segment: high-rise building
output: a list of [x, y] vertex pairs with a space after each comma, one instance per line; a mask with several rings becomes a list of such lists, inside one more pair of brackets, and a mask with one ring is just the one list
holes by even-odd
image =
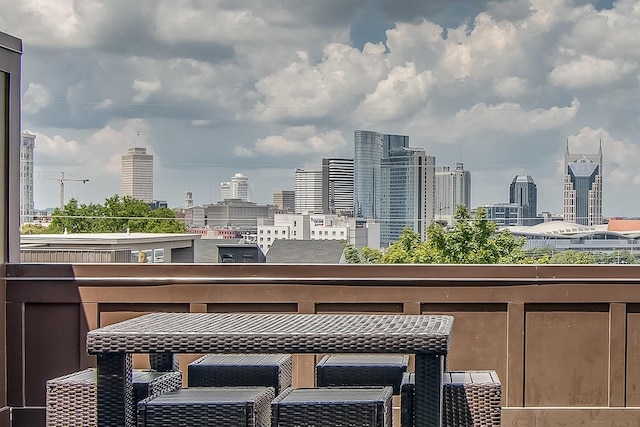
[[574, 154], [569, 152], [569, 145], [567, 140], [564, 161], [563, 216], [565, 221], [588, 226], [602, 224], [602, 176], [603, 157], [601, 141], [598, 154]]
[[291, 213], [295, 212], [295, 191], [289, 190], [281, 190], [283, 191], [273, 192], [273, 205], [277, 207], [280, 210]]
[[33, 221], [35, 213], [34, 202], [34, 152], [36, 136], [26, 131], [21, 133], [20, 158], [20, 224]]
[[353, 216], [354, 210], [354, 160], [341, 158], [322, 158], [322, 205], [323, 213], [328, 214], [337, 214], [347, 216]]
[[404, 228], [409, 227], [426, 239], [427, 227], [434, 218], [434, 201], [435, 157], [426, 155], [424, 150], [401, 146], [392, 148], [381, 164], [381, 180], [383, 191], [381, 196], [380, 207], [380, 217], [377, 221], [381, 223], [381, 244], [385, 246], [397, 241]]
[[538, 223], [537, 216], [537, 187], [533, 179], [530, 175], [516, 175], [513, 179], [510, 185], [509, 192], [509, 203], [515, 203], [522, 207], [522, 211], [519, 225], [531, 226]]
[[134, 147], [128, 149], [128, 154], [122, 155], [121, 174], [121, 197], [129, 196], [134, 199], [143, 201], [147, 203], [152, 203], [154, 199], [153, 196], [153, 155], [146, 154], [146, 148]]
[[356, 130], [354, 135], [354, 215], [359, 218], [374, 219], [379, 217], [380, 202], [384, 190], [381, 183], [381, 166], [383, 158], [388, 158], [391, 152], [396, 152], [401, 149], [409, 146], [409, 137], [402, 135], [391, 135], [373, 131], [361, 130]]
[[232, 177], [230, 182], [221, 182], [220, 186], [221, 196], [221, 200], [236, 199], [243, 201], [249, 201], [249, 183], [248, 179], [243, 173], [237, 173]]
[[383, 156], [384, 140], [384, 135], [380, 132], [361, 130], [356, 130], [354, 136], [354, 215], [359, 218], [372, 219], [376, 217], [376, 203], [380, 196], [380, 169]]
[[316, 170], [306, 170], [298, 168], [295, 172], [294, 179], [295, 203], [295, 213], [300, 214], [322, 214], [322, 171]]
[[435, 200], [434, 205], [435, 219], [439, 221], [445, 221], [451, 225], [458, 206], [462, 204], [469, 210], [471, 202], [471, 176], [470, 172], [464, 170], [463, 163], [457, 162], [455, 170], [450, 170], [449, 166], [441, 166], [436, 168], [435, 177]]

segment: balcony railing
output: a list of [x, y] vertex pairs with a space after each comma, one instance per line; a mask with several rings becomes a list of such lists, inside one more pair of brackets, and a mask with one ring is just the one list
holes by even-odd
[[[178, 264], [156, 265], [118, 264], [17, 264], [7, 266], [7, 401], [13, 408], [14, 425], [44, 425], [45, 380], [96, 365], [94, 359], [86, 354], [85, 339], [89, 330], [148, 312], [219, 312], [451, 314], [455, 319], [448, 368], [452, 370], [495, 370], [503, 384], [503, 425], [537, 425], [576, 424], [598, 421], [615, 425], [635, 425], [640, 399], [640, 266], [474, 265], [210, 265]], [[295, 356], [294, 385], [313, 386], [313, 368], [320, 355]], [[197, 355], [184, 355], [181, 360], [183, 370]], [[134, 367], [145, 367], [146, 357], [134, 358]]]

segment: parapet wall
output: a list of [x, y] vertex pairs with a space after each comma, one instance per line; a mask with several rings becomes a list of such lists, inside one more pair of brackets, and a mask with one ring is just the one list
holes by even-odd
[[[186, 265], [23, 264], [7, 266], [7, 347], [8, 402], [14, 409], [14, 425], [39, 425], [43, 411], [46, 379], [92, 366], [94, 361], [85, 352], [84, 343], [87, 330], [152, 311], [205, 312], [363, 313], [452, 314], [455, 318], [448, 368], [452, 370], [496, 370], [503, 384], [503, 425], [533, 426], [542, 425], [576, 425], [598, 419], [608, 425], [640, 425], [636, 409], [640, 401], [640, 266], [539, 266], [277, 265]], [[300, 386], [313, 385], [316, 356], [296, 356], [295, 383]], [[184, 354], [181, 361], [183, 367], [197, 356]], [[134, 360], [139, 368], [147, 363], [143, 356]], [[16, 424], [16, 417], [26, 424]]]

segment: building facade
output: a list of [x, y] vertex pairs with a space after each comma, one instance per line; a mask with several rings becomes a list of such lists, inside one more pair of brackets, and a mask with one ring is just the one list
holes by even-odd
[[483, 206], [487, 215], [487, 220], [490, 220], [496, 223], [496, 225], [500, 227], [522, 225], [523, 207], [516, 203], [498, 203], [494, 204], [486, 204]]
[[436, 168], [435, 175], [435, 197], [434, 208], [436, 220], [450, 224], [452, 223], [457, 207], [462, 204], [470, 211], [471, 201], [471, 175], [469, 171], [464, 170], [463, 163], [457, 162], [454, 171], [447, 166], [441, 166]]
[[347, 216], [353, 216], [354, 210], [354, 160], [341, 158], [322, 158], [322, 210], [324, 214], [337, 214]]
[[134, 147], [129, 148], [128, 154], [122, 155], [121, 174], [121, 196], [124, 197], [128, 196], [134, 199], [143, 201], [147, 203], [152, 203], [154, 199], [153, 194], [153, 155], [147, 154], [146, 148]]
[[398, 240], [404, 228], [409, 227], [426, 239], [426, 232], [428, 226], [434, 218], [435, 164], [435, 157], [426, 155], [424, 150], [401, 146], [391, 148], [391, 152], [382, 160], [381, 169], [381, 183], [384, 190], [381, 196], [379, 221], [381, 229], [381, 245], [387, 246]]
[[360, 218], [371, 219], [376, 218], [377, 201], [379, 200], [381, 192], [380, 183], [380, 171], [384, 148], [384, 134], [374, 131], [360, 130], [356, 130], [354, 136], [354, 216]]
[[322, 171], [316, 170], [306, 170], [298, 168], [294, 174], [295, 208], [295, 212], [299, 214], [321, 214], [323, 210], [322, 195]]
[[601, 143], [597, 154], [578, 154], [570, 153], [567, 141], [564, 160], [563, 213], [564, 221], [585, 225], [597, 225], [603, 223], [602, 212], [602, 174], [603, 156]]
[[30, 222], [35, 219], [34, 194], [34, 152], [36, 135], [25, 131], [21, 133], [20, 156], [20, 224]]
[[249, 192], [249, 181], [247, 176], [241, 173], [236, 173], [231, 179], [231, 181], [225, 182], [221, 182], [220, 185], [221, 200], [223, 201], [229, 199], [237, 199], [243, 201], [250, 201]]
[[518, 175], [513, 178], [509, 188], [509, 203], [515, 203], [522, 207], [521, 222], [517, 225], [526, 225], [524, 226], [534, 225], [539, 222], [537, 216], [537, 187], [533, 179], [530, 175]]
[[273, 193], [273, 197], [272, 201], [274, 206], [279, 210], [292, 213], [295, 212], [295, 191], [289, 190], [281, 190]]
[[380, 224], [365, 220], [335, 215], [313, 214], [281, 214], [275, 213], [273, 219], [259, 219], [257, 229], [257, 244], [266, 254], [275, 240], [338, 240], [347, 242], [359, 249], [365, 246], [375, 249], [380, 249]]

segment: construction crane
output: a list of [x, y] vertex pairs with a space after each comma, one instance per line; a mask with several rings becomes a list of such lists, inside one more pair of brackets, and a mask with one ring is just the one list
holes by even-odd
[[81, 179], [69, 174], [65, 174], [65, 172], [57, 172], [57, 173], [50, 175], [42, 177], [38, 176], [39, 179], [50, 180], [54, 180], [59, 182], [59, 191], [60, 193], [59, 208], [62, 209], [64, 208], [64, 183], [68, 181], [72, 181], [85, 183], [89, 181], [89, 179]]

